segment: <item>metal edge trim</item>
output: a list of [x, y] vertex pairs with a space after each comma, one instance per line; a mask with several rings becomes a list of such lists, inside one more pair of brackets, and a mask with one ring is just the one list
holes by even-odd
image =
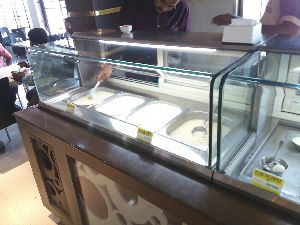
[[284, 213], [287, 213], [295, 218], [300, 218], [300, 205], [269, 192], [254, 186], [248, 183], [233, 179], [222, 173], [215, 171], [213, 177], [213, 183], [234, 191], [241, 194], [245, 196], [245, 195], [249, 197], [254, 200], [261, 202], [270, 206], [275, 209], [276, 209]]
[[76, 12], [69, 12], [69, 16], [72, 17], [93, 17], [106, 15], [114, 13], [117, 13], [121, 11], [121, 7], [113, 7], [115, 8], [111, 8], [99, 10], [90, 11]]

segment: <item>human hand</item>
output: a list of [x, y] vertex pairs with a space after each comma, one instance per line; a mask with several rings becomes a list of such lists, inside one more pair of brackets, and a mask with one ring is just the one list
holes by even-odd
[[97, 76], [97, 81], [102, 82], [109, 78], [111, 76], [112, 72], [112, 66], [108, 64], [101, 64], [100, 69]]
[[19, 72], [25, 75], [26, 74], [30, 71], [30, 69], [25, 67], [23, 67], [19, 69]]
[[16, 81], [17, 82], [22, 82], [22, 80], [24, 77], [26, 73], [21, 71], [13, 71], [11, 72], [12, 78], [12, 79]]
[[29, 64], [27, 62], [23, 61], [20, 62], [16, 64], [18, 65], [22, 68], [25, 67], [26, 68], [30, 68]]
[[213, 18], [212, 19], [212, 23], [218, 25], [227, 25], [231, 24], [231, 20], [235, 18], [236, 18], [238, 17], [231, 14], [227, 13], [228, 14], [222, 14], [217, 16]]

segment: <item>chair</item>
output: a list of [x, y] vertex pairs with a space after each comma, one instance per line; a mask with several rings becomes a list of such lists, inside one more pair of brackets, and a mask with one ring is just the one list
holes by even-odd
[[25, 28], [23, 27], [21, 28], [11, 29], [12, 33], [13, 33], [16, 35], [14, 36], [22, 39], [22, 41], [26, 41], [26, 37]]
[[7, 27], [4, 27], [0, 28], [0, 41], [3, 46], [10, 46], [11, 42], [9, 35], [10, 34], [8, 29]]
[[19, 62], [20, 57], [22, 59], [27, 59], [26, 56], [26, 49], [24, 47], [14, 46], [13, 45], [15, 42], [16, 44], [16, 39], [18, 34], [16, 33], [9, 33], [10, 44], [12, 48], [12, 50], [15, 56], [17, 56]]
[[13, 113], [19, 110], [15, 105], [15, 94], [13, 90], [11, 89], [8, 78], [4, 78], [0, 79], [0, 130], [5, 129], [6, 134], [9, 141], [10, 143], [11, 139], [10, 136], [8, 132], [7, 127], [15, 123], [16, 122]]

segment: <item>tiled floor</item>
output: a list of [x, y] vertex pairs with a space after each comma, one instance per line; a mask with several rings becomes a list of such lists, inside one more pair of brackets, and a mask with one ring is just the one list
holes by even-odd
[[[19, 131], [16, 124], [9, 127], [9, 131], [12, 141], [9, 143], [4, 131], [5, 130], [0, 130], [0, 140], [5, 141], [6, 152], [0, 155], [0, 225], [55, 225], [60, 221], [43, 206], [33, 175]], [[21, 94], [21, 98], [23, 99], [25, 95]]]

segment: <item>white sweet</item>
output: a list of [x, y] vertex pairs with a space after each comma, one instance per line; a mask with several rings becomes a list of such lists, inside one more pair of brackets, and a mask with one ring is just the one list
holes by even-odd
[[283, 165], [277, 164], [272, 168], [272, 171], [278, 173], [283, 173], [281, 172], [285, 171], [285, 167]]
[[[191, 144], [198, 147], [203, 146], [208, 146], [209, 138], [209, 130], [208, 121], [207, 124], [207, 133], [201, 132], [196, 132], [192, 133], [192, 129], [195, 127], [200, 126], [203, 122], [203, 120], [199, 119], [194, 119], [186, 121], [168, 135], [174, 138], [185, 143]], [[222, 126], [222, 132], [223, 136], [227, 134], [230, 130], [230, 128], [226, 126]], [[217, 133], [217, 123], [213, 123], [213, 133], [214, 137], [216, 137]], [[214, 143], [216, 139], [217, 138], [212, 138]]]
[[141, 98], [132, 96], [120, 96], [96, 108], [96, 110], [105, 114], [113, 116], [123, 115], [127, 115], [132, 110], [143, 103], [145, 101]]
[[113, 95], [114, 93], [106, 91], [100, 90], [102, 91], [98, 91], [93, 94], [93, 99], [90, 94], [86, 94], [88, 95], [82, 97], [78, 99], [73, 102], [76, 105], [89, 105], [96, 104], [96, 103], [105, 99]]
[[155, 131], [163, 126], [172, 119], [181, 113], [181, 109], [178, 107], [161, 102], [157, 102], [153, 103], [150, 103], [128, 117], [128, 122], [129, 122], [143, 128], [151, 131]]

